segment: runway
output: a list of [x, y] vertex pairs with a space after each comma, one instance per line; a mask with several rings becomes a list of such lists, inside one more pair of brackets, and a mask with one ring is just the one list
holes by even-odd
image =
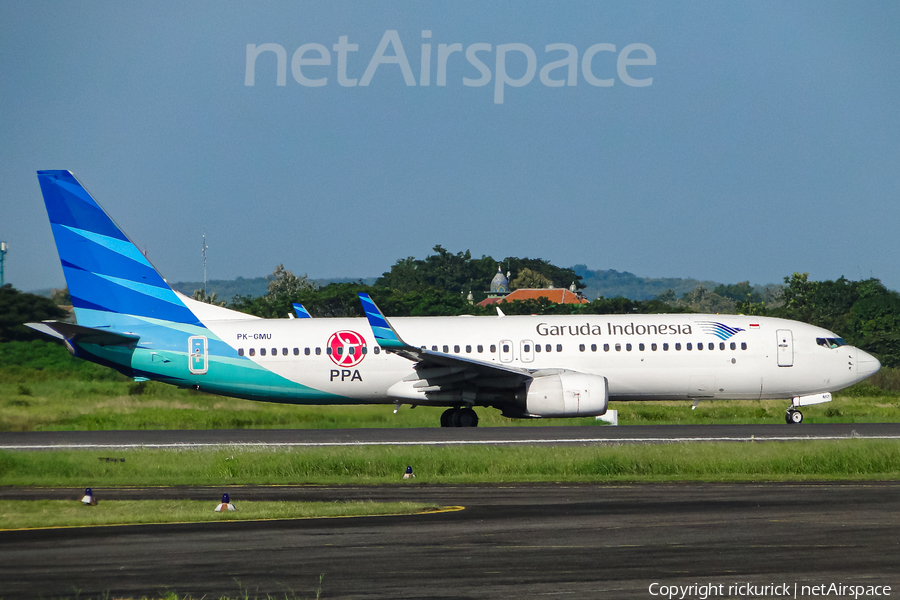
[[166, 448], [220, 446], [343, 446], [368, 445], [450, 445], [571, 444], [660, 443], [709, 441], [739, 442], [758, 441], [792, 441], [812, 439], [900, 439], [900, 423], [837, 423], [831, 424], [693, 425], [585, 426], [442, 428], [297, 429], [275, 430], [185, 430], [6, 432], [0, 433], [0, 450], [11, 450], [135, 448]]
[[[398, 485], [370, 487], [253, 487], [228, 489], [236, 505], [251, 499], [336, 500], [404, 500], [466, 506], [462, 512], [412, 516], [137, 526], [0, 532], [0, 574], [4, 596], [19, 598], [78, 596], [138, 597], [170, 590], [199, 597], [238, 596], [239, 586], [255, 595], [294, 593], [301, 598], [402, 599], [437, 598], [651, 598], [650, 585], [721, 584], [723, 592], [736, 585], [858, 585], [889, 585], [900, 590], [900, 482], [803, 484], [488, 485], [468, 486]], [[104, 490], [101, 501], [143, 495], [209, 499], [211, 511], [222, 488], [167, 488], [148, 490]], [[77, 497], [80, 490], [20, 490], [0, 487], [0, 497]], [[750, 597], [735, 591], [725, 597]]]

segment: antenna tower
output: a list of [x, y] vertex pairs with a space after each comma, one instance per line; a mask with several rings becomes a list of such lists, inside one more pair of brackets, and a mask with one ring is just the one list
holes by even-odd
[[207, 293], [207, 252], [208, 246], [207, 246], [205, 233], [204, 231], [202, 238], [203, 239], [202, 244], [203, 270], [203, 287], [204, 295], [208, 294]]

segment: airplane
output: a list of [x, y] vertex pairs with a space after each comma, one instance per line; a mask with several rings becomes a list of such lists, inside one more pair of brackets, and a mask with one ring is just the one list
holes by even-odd
[[27, 325], [62, 341], [74, 356], [105, 365], [139, 381], [152, 380], [218, 395], [300, 405], [373, 404], [447, 407], [440, 419], [441, 427], [474, 427], [479, 423], [474, 407], [492, 407], [513, 418], [583, 417], [605, 415], [610, 401], [682, 400], [687, 401], [726, 400], [792, 399], [784, 417], [787, 423], [803, 422], [799, 407], [831, 400], [831, 393], [869, 377], [880, 368], [879, 360], [824, 329], [796, 321], [756, 316], [699, 314], [511, 316], [386, 317], [368, 294], [359, 294], [366, 318], [300, 318], [264, 319], [195, 300], [173, 290], [147, 259], [68, 170], [42, 170], [38, 177], [75, 313], [76, 323], [46, 321]]

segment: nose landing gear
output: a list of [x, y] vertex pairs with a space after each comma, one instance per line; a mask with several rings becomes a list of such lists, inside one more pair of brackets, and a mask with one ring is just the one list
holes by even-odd
[[461, 408], [457, 407], [448, 409], [442, 413], [440, 421], [442, 427], [476, 427], [478, 424], [478, 416], [472, 408], [468, 407]]

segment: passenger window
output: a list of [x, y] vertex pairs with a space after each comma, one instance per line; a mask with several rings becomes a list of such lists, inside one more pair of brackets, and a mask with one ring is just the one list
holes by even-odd
[[663, 351], [668, 351], [669, 349], [669, 345], [668, 343], [664, 343], [663, 346]]
[[747, 350], [747, 346], [746, 342], [742, 342], [741, 345], [741, 349], [743, 350]]
[[432, 347], [432, 351], [433, 351], [437, 352], [438, 350], [438, 346], [434, 345]]
[[546, 352], [550, 352], [552, 351], [552, 347], [550, 344], [546, 344], [545, 347]]
[[355, 356], [356, 347], [350, 347], [348, 350], [349, 355], [351, 356]]
[[260, 356], [266, 356], [266, 350], [265, 348], [261, 348], [260, 351]]
[[540, 352], [542, 351], [542, 348], [540, 344], [535, 344], [535, 351], [539, 353]]
[[736, 350], [736, 346], [735, 342], [731, 342], [730, 345], [730, 349], [732, 350]]
[[283, 356], [287, 356], [288, 354], [288, 348], [283, 348], [282, 350], [282, 354]]
[[651, 346], [651, 350], [653, 351], [657, 351], [657, 345], [656, 343], [652, 343]]
[[711, 342], [709, 343], [708, 344], [708, 350], [714, 350], [715, 348], [715, 344]]
[[326, 354], [330, 356], [332, 355], [333, 351], [333, 350], [330, 346], [326, 348]]
[[239, 348], [238, 351], [238, 356], [244, 356], [244, 350], [243, 348]]
[[478, 353], [482, 353], [483, 351], [483, 346], [481, 345], [477, 345], [476, 349]]
[[255, 350], [254, 348], [250, 348], [249, 350], [249, 354], [250, 356], [254, 356], [255, 354]]
[[704, 348], [704, 347], [703, 343], [698, 343], [697, 345], [697, 349], [698, 351], [702, 351]]
[[616, 343], [615, 346], [615, 350], [618, 352], [620, 352], [622, 348], [620, 343]]
[[367, 347], [364, 346], [360, 348], [362, 356], [367, 354]]
[[690, 343], [686, 343], [685, 348], [687, 351], [691, 351], [692, 349], [692, 344]]
[[304, 350], [304, 354], [307, 356], [309, 356], [311, 353], [311, 351], [309, 347], [306, 347]]
[[472, 351], [472, 346], [470, 345], [466, 345], [465, 349], [466, 353], [471, 353]]
[[443, 348], [443, 353], [449, 353], [449, 347], [448, 345], [444, 345]]
[[490, 353], [496, 353], [496, 345], [492, 344], [490, 346]]
[[340, 345], [337, 349], [337, 354], [338, 356], [342, 356], [343, 354], [343, 347], [341, 346]]
[[527, 344], [523, 346], [523, 350], [525, 353], [529, 353], [531, 350], [531, 349], [530, 345]]
[[315, 352], [316, 356], [321, 355], [321, 349], [320, 347], [316, 347]]
[[723, 342], [721, 342], [719, 346], [720, 346], [720, 350], [725, 350], [725, 343]]
[[631, 343], [627, 343], [626, 346], [626, 351], [630, 352], [631, 350], [632, 352], [632, 345]]
[[557, 344], [556, 349], [557, 352], [562, 352], [563, 348], [562, 344]]
[[592, 352], [596, 352], [597, 350], [597, 345], [595, 344], [591, 344], [591, 350]]
[[375, 346], [374, 349], [374, 354], [380, 354], [380, 348], [379, 346]]
[[580, 344], [579, 347], [579, 351], [584, 352], [585, 350], [585, 346], [584, 344]]
[[645, 345], [644, 343], [640, 343], [638, 347], [640, 352], [645, 350]]
[[608, 344], [604, 344], [603, 348], [605, 352], [608, 352], [610, 349], [610, 345]]
[[508, 344], [504, 344], [503, 347], [503, 351], [504, 353], [508, 353], [510, 350], [510, 348]]
[[295, 348], [297, 347], [293, 348], [293, 353], [295, 356], [299, 356], [300, 353], [299, 348]]
[[272, 356], [277, 356], [278, 352], [277, 353], [277, 348], [272, 348], [271, 351]]

